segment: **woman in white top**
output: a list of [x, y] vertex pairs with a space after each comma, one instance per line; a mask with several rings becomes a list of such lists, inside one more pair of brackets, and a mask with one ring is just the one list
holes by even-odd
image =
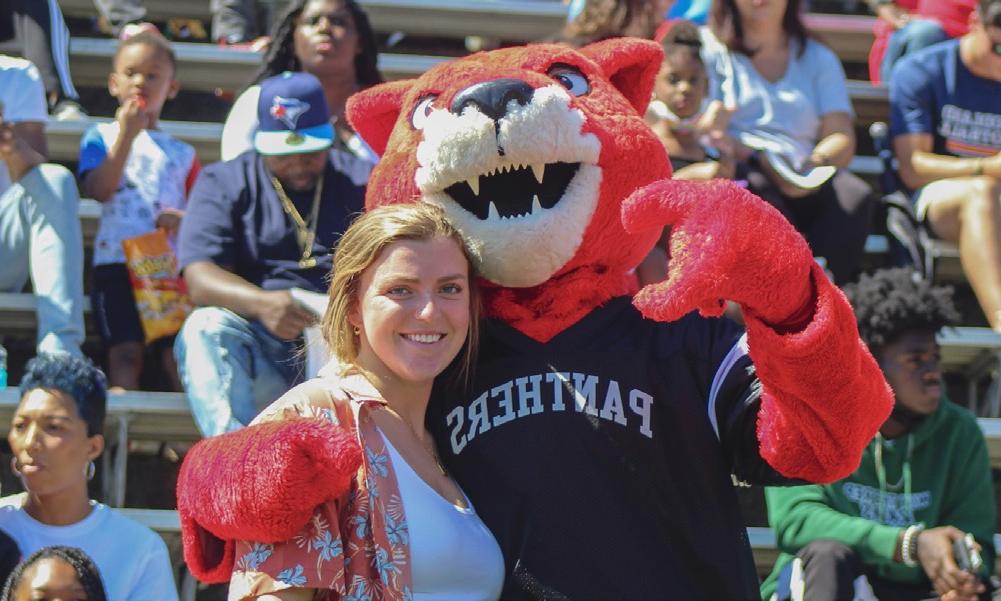
[[253, 137], [258, 127], [257, 108], [260, 91], [259, 82], [286, 71], [304, 71], [317, 76], [323, 87], [337, 135], [331, 154], [336, 168], [350, 177], [357, 186], [366, 183], [371, 169], [377, 161], [376, 155], [350, 128], [343, 117], [346, 101], [351, 94], [384, 81], [377, 67], [377, 49], [375, 37], [366, 14], [354, 0], [296, 0], [291, 3], [273, 31], [264, 62], [252, 85], [237, 98], [226, 119], [221, 140], [221, 159], [229, 160], [253, 148]]
[[86, 359], [61, 354], [39, 356], [29, 362], [20, 385], [21, 399], [12, 419], [8, 440], [13, 454], [11, 468], [20, 479], [27, 492], [0, 499], [0, 528], [16, 541], [23, 556], [28, 556], [45, 547], [56, 546], [76, 547], [85, 552], [99, 568], [109, 599], [128, 601], [177, 601], [177, 592], [166, 546], [156, 533], [88, 497], [87, 482], [94, 476], [95, 462], [104, 449], [103, 427], [106, 405], [106, 382], [103, 374]]
[[[750, 189], [784, 213], [810, 243], [815, 255], [823, 258], [839, 284], [856, 277], [871, 219], [871, 187], [846, 170], [855, 153], [853, 114], [842, 66], [834, 52], [811, 38], [800, 15], [801, 0], [716, 0], [713, 4], [702, 50], [710, 77], [711, 97], [721, 100], [732, 112], [728, 133], [737, 139], [738, 179], [746, 177]], [[812, 175], [815, 179], [797, 179], [793, 172]]]
[[[317, 507], [309, 523], [288, 541], [270, 544], [239, 540], [235, 549], [235, 568], [230, 583], [230, 600], [273, 599], [410, 598], [419, 601], [492, 601], [500, 597], [505, 571], [501, 550], [465, 495], [440, 464], [431, 435], [424, 426], [433, 380], [449, 368], [453, 377], [463, 377], [476, 351], [478, 298], [468, 253], [458, 233], [437, 207], [424, 203], [379, 207], [363, 214], [346, 230], [336, 250], [328, 309], [321, 328], [340, 363], [332, 363], [317, 378], [295, 387], [261, 414], [249, 428], [199, 443], [213, 448], [216, 459], [209, 468], [227, 472], [226, 457], [275, 433], [275, 421], [290, 428], [319, 426], [300, 417], [317, 418], [337, 425], [322, 435], [326, 442], [345, 437], [349, 446], [362, 445], [362, 466], [346, 469], [347, 490]], [[261, 504], [285, 504], [274, 494], [263, 489], [253, 504], [264, 514]], [[200, 468], [185, 464], [178, 487], [183, 500], [187, 471]], [[244, 499], [226, 509], [240, 513]], [[294, 430], [294, 438], [304, 437], [303, 430]], [[281, 491], [294, 497], [301, 491]], [[263, 435], [254, 429], [268, 426]]]

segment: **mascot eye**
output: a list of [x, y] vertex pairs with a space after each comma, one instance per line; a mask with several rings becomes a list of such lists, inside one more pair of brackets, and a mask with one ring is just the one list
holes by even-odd
[[589, 93], [590, 89], [589, 83], [585, 76], [576, 68], [566, 65], [555, 65], [549, 71], [549, 76], [553, 78], [569, 91], [572, 95], [578, 97]]
[[419, 130], [423, 129], [428, 117], [433, 110], [433, 102], [437, 97], [435, 94], [421, 99], [413, 110], [411, 121], [414, 128]]

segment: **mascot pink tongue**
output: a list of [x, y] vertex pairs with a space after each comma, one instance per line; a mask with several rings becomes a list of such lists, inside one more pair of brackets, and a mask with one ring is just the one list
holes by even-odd
[[[427, 420], [445, 462], [501, 545], [508, 569], [503, 598], [749, 598], [757, 596], [757, 582], [731, 478], [759, 483], [836, 480], [854, 471], [863, 449], [890, 411], [891, 396], [877, 366], [858, 338], [851, 308], [814, 262], [806, 243], [773, 208], [728, 182], [672, 182], [664, 149], [641, 120], [662, 55], [656, 43], [620, 38], [577, 49], [543, 44], [482, 53], [437, 66], [416, 80], [383, 84], [351, 98], [347, 112], [355, 128], [382, 157], [368, 185], [367, 205], [423, 201], [441, 206], [466, 236], [485, 282], [485, 321], [477, 366], [469, 386], [436, 386]], [[229, 568], [221, 545], [229, 538], [290, 539], [290, 525], [308, 522], [299, 492], [276, 483], [262, 492], [262, 477], [243, 487], [234, 477], [218, 487], [214, 473], [269, 471], [275, 454], [255, 453], [255, 437], [274, 435], [253, 427], [201, 443], [192, 450], [178, 483], [186, 553], [194, 573], [217, 578]], [[625, 296], [624, 274], [645, 256], [666, 224], [672, 224], [669, 279], [639, 292], [633, 304]], [[742, 304], [747, 320], [747, 334], [719, 316], [726, 298]], [[284, 446], [279, 463], [293, 466], [302, 446]], [[253, 498], [221, 516], [216, 500]], [[349, 494], [329, 486], [326, 495]], [[336, 463], [344, 454], [326, 451]]]

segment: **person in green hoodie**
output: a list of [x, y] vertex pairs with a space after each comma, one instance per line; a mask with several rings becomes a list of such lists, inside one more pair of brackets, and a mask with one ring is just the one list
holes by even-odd
[[[856, 312], [860, 334], [875, 357], [895, 395], [895, 409], [864, 453], [859, 468], [848, 478], [826, 485], [765, 488], [769, 519], [782, 555], [760, 589], [764, 599], [924, 599], [940, 595], [949, 600], [975, 599], [988, 596], [989, 574], [994, 565], [995, 501], [986, 443], [973, 415], [944, 397], [936, 332], [958, 319], [949, 288], [933, 287], [907, 269], [887, 269], [865, 277], [845, 290]], [[978, 543], [984, 566], [977, 575], [960, 570], [953, 553], [953, 542], [970, 532]]]

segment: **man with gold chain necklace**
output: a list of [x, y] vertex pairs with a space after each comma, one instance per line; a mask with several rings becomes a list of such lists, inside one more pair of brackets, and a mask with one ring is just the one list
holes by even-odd
[[254, 418], [259, 411], [303, 378], [303, 365], [297, 350], [303, 329], [318, 318], [293, 298], [292, 289], [326, 293], [325, 277], [332, 269], [332, 249], [354, 215], [362, 211], [364, 188], [336, 169], [328, 153], [335, 137], [321, 84], [312, 74], [286, 72], [262, 82], [258, 111], [260, 127], [251, 150], [234, 159], [206, 167], [191, 192], [187, 216], [180, 232], [179, 262], [193, 301], [199, 306], [187, 320], [174, 344], [180, 373], [198, 427], [206, 437], [239, 428]]

